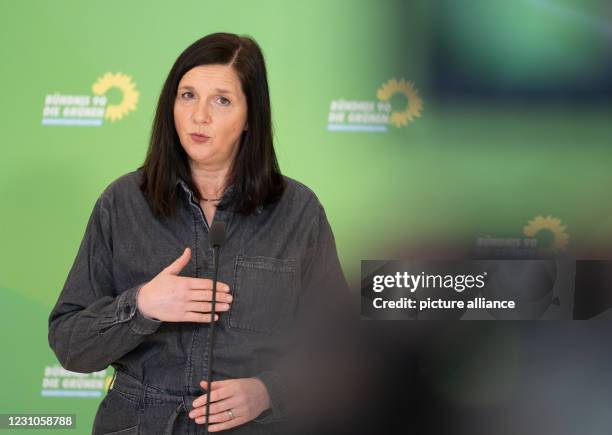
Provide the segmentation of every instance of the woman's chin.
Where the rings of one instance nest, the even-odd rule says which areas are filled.
[[[188,154],[191,166],[208,166],[215,165],[213,166],[223,165],[224,163],[223,159],[213,153],[196,153],[192,152]]]

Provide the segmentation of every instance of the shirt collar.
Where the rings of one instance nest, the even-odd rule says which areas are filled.
[[[184,192],[189,196],[190,200],[195,203],[195,195],[193,191],[189,187],[185,181],[181,177],[177,177],[177,182],[176,180],[175,187],[180,185]],[[225,191],[219,204],[219,205],[223,205],[230,201],[234,197],[235,193],[235,188],[232,183]]]

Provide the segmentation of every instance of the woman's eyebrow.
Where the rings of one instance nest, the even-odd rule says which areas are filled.
[[[223,88],[217,88],[213,89],[214,92],[224,94],[231,94],[233,93],[231,90]],[[193,86],[189,85],[183,85],[178,88],[179,90],[183,89],[187,90],[191,90],[192,91],[196,89]]]

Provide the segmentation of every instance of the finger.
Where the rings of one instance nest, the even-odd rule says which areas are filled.
[[[230,387],[235,383],[236,379],[224,379],[226,380],[213,381],[212,384],[212,390],[214,391],[221,388]],[[206,380],[201,380],[200,382],[200,386],[204,389],[208,391],[208,387],[207,389],[208,384]]]
[[[212,310],[212,304],[208,302],[189,302],[185,305],[186,311],[206,313],[210,313]],[[229,310],[230,306],[229,304],[219,302],[215,304],[215,312],[223,312]]]
[[[213,386],[210,395],[212,403],[229,398],[233,396],[233,392],[231,389],[225,388],[226,386],[218,383],[223,381],[216,381],[212,383]],[[205,405],[208,396],[208,389],[204,387],[207,385],[206,381],[202,381],[200,384],[207,392],[207,393],[200,396],[193,401],[191,405],[195,408]]]
[[[211,424],[208,428],[208,432],[214,432],[226,430],[243,424],[249,421],[244,417],[236,417],[221,423]]]
[[[187,287],[194,290],[212,290],[213,284],[212,280],[205,278],[199,278],[181,277],[187,283]],[[223,282],[217,280],[217,291],[224,292],[229,292],[229,286]]]
[[[231,408],[236,418],[236,408],[239,404],[237,400],[233,397],[231,397],[220,401],[214,402],[210,404],[210,410],[211,422],[221,422],[227,420],[229,416],[225,411]],[[189,414],[190,418],[195,418],[205,417],[206,409],[206,404],[193,409]],[[203,423],[206,419],[202,418],[201,422]]]
[[[210,423],[218,423],[216,424],[231,422],[239,418],[245,418],[236,415],[236,408],[225,408],[224,410],[215,414],[210,413]],[[193,420],[198,424],[202,424],[206,423],[206,415],[201,416],[197,417]],[[231,409],[234,416],[232,419],[226,409]]]
[[[164,272],[175,275],[178,275],[182,270],[189,262],[191,255],[191,251],[188,246],[179,257],[172,263],[165,268]]]
[[[184,317],[184,321],[191,322],[206,323],[210,323],[211,321],[211,314],[207,314],[198,312],[189,311],[185,313]],[[215,313],[214,318],[215,322],[219,319],[219,315]]]
[[[212,290],[212,280],[203,278],[183,277],[182,279],[186,284],[189,289],[198,290]]]
[[[212,290],[190,290],[187,294],[188,300],[193,301],[205,301],[209,302],[212,301]],[[216,300],[218,302],[223,302],[228,303],[232,301],[234,297],[230,293],[222,292],[217,291]]]

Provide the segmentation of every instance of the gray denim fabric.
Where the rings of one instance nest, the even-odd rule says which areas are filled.
[[[192,257],[180,276],[211,278],[213,265],[206,218],[184,181],[177,181],[179,199],[177,213],[171,218],[155,218],[139,187],[141,171],[134,171],[117,179],[106,188],[96,202],[75,260],[58,300],[49,317],[49,343],[64,369],[84,373],[98,371],[112,365],[117,373],[113,386],[98,408],[93,434],[124,433],[144,434],[167,433],[203,433],[204,426],[194,423],[187,415],[194,399],[204,393],[199,384],[207,375],[207,343],[210,327],[209,323],[163,322],[145,317],[136,307],[138,290],[182,254],[185,247],[191,247]],[[286,350],[285,333],[291,330],[306,300],[322,301],[328,288],[348,294],[349,290],[341,270],[332,233],[323,208],[312,191],[286,176],[287,188],[279,201],[247,216],[217,209],[214,219],[227,223],[227,237],[220,253],[219,280],[228,284],[234,298],[229,311],[221,313],[215,332],[213,380],[253,377],[261,379],[268,389],[272,406],[251,422],[223,432],[241,434],[283,433],[285,383],[278,366]],[[231,199],[231,187],[222,201]]]

